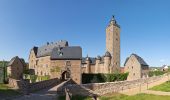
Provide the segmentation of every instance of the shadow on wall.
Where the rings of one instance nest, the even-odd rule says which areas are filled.
[[[58,79],[57,78],[44,81],[33,83],[29,83],[29,80],[19,80],[11,79],[10,77],[9,82],[9,86],[19,90],[19,92],[23,93],[24,94],[28,94],[32,92],[47,88],[49,88],[49,87],[57,85],[61,83],[62,82]]]
[[[71,78],[70,80],[63,82],[64,83],[60,85],[57,91],[57,93],[61,96],[66,96],[66,98],[72,98],[70,97],[78,95],[84,96],[87,97],[85,96],[96,98],[94,97],[98,97],[98,95],[91,90],[87,88],[86,88],[82,85],[76,84],[76,82],[74,82]]]

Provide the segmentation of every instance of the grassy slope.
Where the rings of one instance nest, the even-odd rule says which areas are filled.
[[[104,100],[170,100],[170,96],[160,96],[156,95],[144,94],[139,94],[132,96],[128,96],[120,94],[115,94],[117,95],[108,96],[104,96],[99,99]]]
[[[170,82],[166,82],[157,86],[155,86],[149,90],[153,90],[158,91],[170,92]]]
[[[110,95],[106,95],[99,98],[101,100],[170,100],[170,96],[162,96],[147,94],[138,94],[133,96],[129,96],[121,94],[114,94]],[[93,100],[87,97],[75,96],[70,100]],[[59,100],[65,100],[65,97],[60,97]]]

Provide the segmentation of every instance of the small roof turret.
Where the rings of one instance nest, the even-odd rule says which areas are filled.
[[[87,54],[86,61],[90,61],[91,60],[90,57],[89,58]]]
[[[111,57],[111,55],[108,51],[106,52],[104,57]]]
[[[112,17],[108,26],[113,25],[115,25],[120,28],[120,27],[117,23],[116,19],[115,18],[113,14]]]
[[[112,23],[116,24],[116,21],[113,14],[112,17],[110,21],[110,23]]]
[[[98,55],[96,59],[99,60],[101,60],[101,57]]]

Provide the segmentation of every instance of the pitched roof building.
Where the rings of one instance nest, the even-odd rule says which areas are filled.
[[[60,41],[56,42],[47,43],[46,45],[38,47],[33,47],[30,52],[29,61],[29,68],[35,70],[35,74],[39,76],[50,76],[50,78],[59,78],[66,79],[66,74],[71,76],[68,77],[71,78],[77,83],[81,83],[81,68],[82,52],[82,48],[79,46],[69,46],[67,41],[61,40]],[[69,63],[72,65],[67,65],[67,63]],[[41,81],[41,79],[36,80],[39,81]]]
[[[137,79],[144,78],[148,77],[149,69],[149,65],[143,60],[144,59],[139,56],[135,54],[131,54],[131,56],[126,59],[124,66],[125,66],[124,71],[125,72],[129,72],[129,74],[127,80],[133,80]]]
[[[25,60],[22,58],[18,58],[20,57],[16,56],[12,58],[9,63],[7,69],[7,73],[9,77],[16,79],[18,79],[18,80],[23,78],[23,72],[26,66]]]

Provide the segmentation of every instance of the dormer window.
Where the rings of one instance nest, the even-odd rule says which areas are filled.
[[[60,51],[59,56],[63,56],[63,53],[61,52]]]

